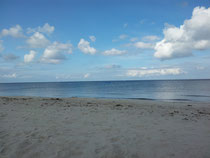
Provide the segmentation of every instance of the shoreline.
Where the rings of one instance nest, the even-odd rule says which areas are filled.
[[[77,97],[67,98],[25,97],[21,97],[0,97],[0,157],[5,157],[28,158],[39,157],[43,158],[82,157],[93,158],[97,157],[105,158],[103,157],[113,158],[118,157],[122,158],[141,157],[146,158],[157,157],[155,158],[169,157],[178,158],[183,157],[187,158],[200,157],[210,157],[210,147],[210,103],[196,102],[192,101],[188,102],[167,102],[152,100],[122,99],[79,98]]]
[[[210,105],[210,101],[201,101],[197,100],[183,99],[160,99],[144,98],[117,98],[101,97],[80,97],[76,96],[68,97],[49,97],[33,96],[0,96],[0,98],[35,98],[52,99],[57,99],[55,98],[64,99],[87,99],[88,101],[88,99],[92,100],[90,99],[103,100],[118,100],[118,101],[122,100],[127,101],[131,100],[142,101],[150,101],[166,103],[192,103],[207,104],[209,103]],[[206,97],[210,97],[210,96],[206,96]]]

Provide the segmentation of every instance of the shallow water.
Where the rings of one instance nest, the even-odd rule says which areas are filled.
[[[30,96],[53,97],[85,97],[108,98],[123,98],[151,100],[156,100],[179,101],[210,101],[210,80],[141,80],[139,81],[99,81],[77,82],[56,82],[34,83],[0,83],[0,96]]]

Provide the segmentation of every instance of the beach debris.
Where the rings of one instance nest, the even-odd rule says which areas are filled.
[[[198,110],[198,113],[201,114],[210,115],[210,113],[201,111]]]
[[[172,116],[174,115],[174,112],[172,112],[168,113]]]
[[[57,100],[55,101],[61,100],[63,99],[57,98],[51,98],[51,100]]]
[[[184,120],[189,120],[189,119],[185,117],[185,118],[182,119]]]
[[[117,107],[122,107],[124,105],[118,104],[114,105]]]

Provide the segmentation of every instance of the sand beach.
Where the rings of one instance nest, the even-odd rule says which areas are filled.
[[[170,157],[177,158],[210,158],[210,103],[198,102],[164,102],[148,100],[105,99],[83,98],[51,98],[29,97],[0,97],[0,158],[71,158],[69,157],[78,158],[166,158]]]

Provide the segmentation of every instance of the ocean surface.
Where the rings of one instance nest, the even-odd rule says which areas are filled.
[[[70,82],[56,82],[34,83],[0,83],[0,96],[30,96],[53,97],[86,97],[105,98],[138,99],[153,100],[176,101],[199,101],[210,102],[210,80],[141,80],[139,81],[104,81]]]

